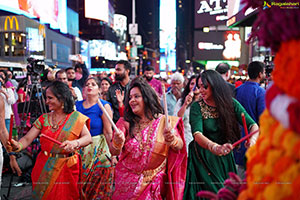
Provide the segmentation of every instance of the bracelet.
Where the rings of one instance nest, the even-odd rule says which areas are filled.
[[[75,149],[79,149],[80,148],[80,144],[78,139],[77,141],[76,139],[77,145],[75,148]]]
[[[21,152],[19,151],[23,150],[23,144],[20,142],[18,142],[19,146],[19,148],[13,152]]]
[[[115,149],[120,150],[121,150],[123,145],[121,144],[123,143],[118,144],[114,142],[116,141],[112,140],[112,145]]]
[[[13,155],[16,156],[16,152],[9,152],[8,154],[9,156]]]
[[[193,135],[194,137],[199,134],[203,135],[201,132],[197,131],[193,133]]]

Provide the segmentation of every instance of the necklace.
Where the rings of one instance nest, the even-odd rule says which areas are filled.
[[[50,122],[51,122],[50,124],[51,128],[55,131],[63,124],[66,119],[67,115],[64,116],[66,117],[63,117],[58,123],[56,120],[56,116],[52,111],[51,115],[51,119]]]
[[[141,120],[137,123],[136,123],[138,126],[137,125],[134,131],[134,134],[136,139],[139,143],[139,147],[143,153],[145,151],[146,147],[150,146],[149,145],[150,136],[152,135],[153,131],[153,124],[154,120],[150,120],[144,121]],[[143,136],[142,132],[148,125],[149,127],[149,128],[146,134],[147,134],[147,138],[145,144],[143,141]]]

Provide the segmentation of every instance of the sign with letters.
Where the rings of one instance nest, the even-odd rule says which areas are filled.
[[[5,31],[10,30],[17,30],[15,31],[19,30],[19,23],[16,17],[17,16],[8,16],[5,18],[4,25],[4,29]]]
[[[226,20],[228,19],[227,14],[228,7],[227,4],[227,0],[195,0],[195,11],[194,9],[195,17],[195,23],[194,25],[196,29],[198,28],[202,28],[206,26],[226,25]]]

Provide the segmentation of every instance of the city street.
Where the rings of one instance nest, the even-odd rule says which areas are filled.
[[[11,174],[9,173],[3,173],[2,180],[2,184],[0,192],[1,197],[0,199],[3,200],[7,199],[12,200],[28,200],[32,199],[31,192],[32,189],[31,184],[25,185],[27,186],[14,187],[13,185],[17,183],[18,177],[14,175],[13,178],[11,186],[12,185],[8,198],[6,198],[8,193],[10,181],[11,179]]]

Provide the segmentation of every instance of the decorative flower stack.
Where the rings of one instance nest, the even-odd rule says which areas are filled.
[[[260,118],[260,136],[255,145],[247,151],[247,187],[240,194],[238,200],[247,199],[299,199],[300,193],[300,91],[300,82],[299,84],[300,69],[300,8],[296,8],[292,9],[275,6],[263,10],[264,1],[253,0],[246,0],[247,7],[255,7],[259,9],[258,17],[253,26],[252,33],[252,38],[258,38],[259,44],[267,47],[271,47],[272,51],[276,53],[274,62],[275,66],[273,73],[272,72],[274,83],[267,91],[266,96],[266,102],[267,108]],[[295,0],[290,1],[291,2],[299,2]],[[275,1],[278,2],[287,2],[285,1]]]

